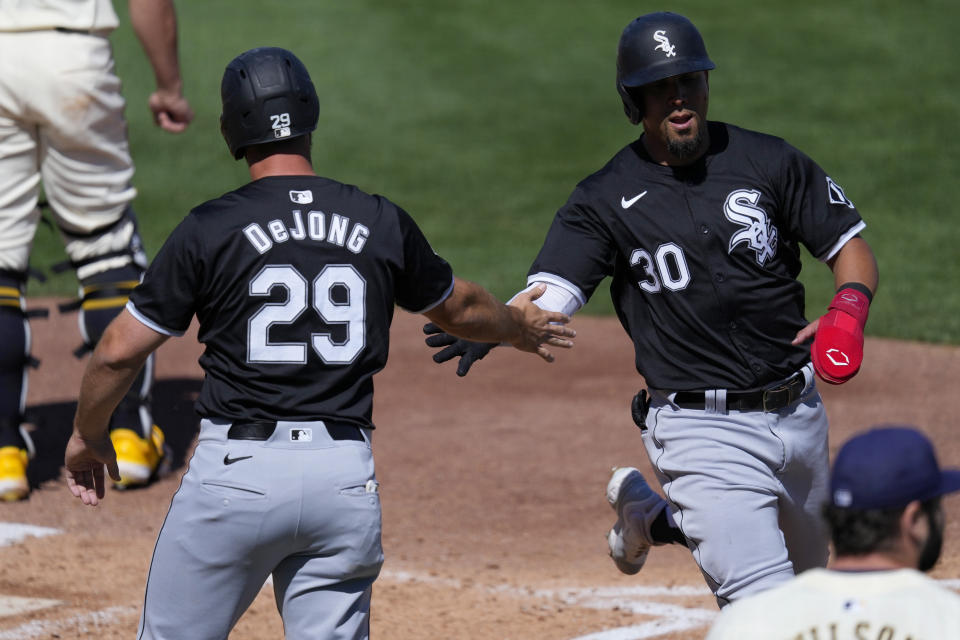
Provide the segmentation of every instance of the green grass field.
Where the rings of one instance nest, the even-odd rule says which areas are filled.
[[[947,0],[888,0],[728,2],[690,1],[655,5],[633,2],[436,1],[328,1],[183,0],[177,4],[186,92],[198,115],[187,133],[175,137],[154,128],[146,103],[154,78],[124,15],[113,40],[125,93],[139,195],[135,204],[150,255],[187,210],[248,180],[244,165],[231,160],[218,130],[220,76],[227,61],[244,50],[265,44],[290,48],[308,65],[321,98],[321,121],[313,140],[316,171],[390,197],[414,215],[439,253],[449,259],[459,275],[482,282],[504,299],[519,289],[553,215],[577,183],[640,133],[626,121],[613,83],[616,42],[623,27],[640,13],[664,8],[685,14],[699,26],[717,68],[711,75],[711,118],[782,136],[817,160],[843,187],[869,223],[865,235],[879,258],[882,282],[867,329],[869,335],[960,344],[960,228],[953,222],[960,163],[958,144],[949,142],[960,110],[960,86],[955,32],[960,6]],[[833,290],[829,270],[807,256],[802,277],[808,289],[808,317],[820,315]],[[39,229],[33,265],[42,269],[64,257],[59,241],[47,227]],[[73,293],[76,284],[69,273],[30,287],[30,295]],[[605,284],[585,311],[611,313]]]

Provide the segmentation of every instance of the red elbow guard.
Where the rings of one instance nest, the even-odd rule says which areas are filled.
[[[863,356],[863,331],[868,315],[870,300],[866,287],[856,284],[852,286],[843,285],[829,305],[827,313],[820,318],[811,351],[811,357],[815,372],[824,381],[831,384],[842,384],[854,376],[859,370]]]

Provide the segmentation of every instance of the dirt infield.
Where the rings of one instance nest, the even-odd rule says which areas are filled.
[[[657,548],[640,575],[621,576],[606,555],[605,533],[614,519],[602,496],[610,466],[629,464],[650,472],[638,431],[628,416],[629,400],[641,383],[633,369],[632,348],[615,319],[576,318],[577,346],[550,366],[531,356],[503,349],[477,364],[467,379],[456,378],[453,364],[435,366],[422,340],[420,317],[397,313],[389,365],[376,379],[374,448],[383,501],[385,566],[374,591],[373,636],[393,640],[453,639],[620,640],[701,638],[717,609],[686,549]],[[49,319],[32,322],[34,352],[44,363],[30,375],[29,410],[38,425],[33,435],[40,451],[29,469],[34,490],[29,501],[0,507],[0,640],[38,638],[100,638],[106,640],[134,637],[145,578],[155,537],[187,461],[199,423],[191,406],[200,384],[195,334],[165,344],[158,355],[155,416],[175,451],[173,473],[149,488],[123,493],[111,491],[99,508],[84,508],[66,491],[60,468],[83,364],[69,354],[79,341],[75,316],[59,316],[54,309]],[[880,421],[921,424],[938,446],[942,463],[960,467],[960,448],[953,433],[960,407],[960,349],[868,339],[863,371],[843,388],[821,386],[831,420],[831,451],[853,432]],[[237,640],[283,638],[270,588],[265,589],[230,637]],[[943,579],[960,579],[960,500],[947,499],[949,518],[944,557],[933,575]],[[32,300],[30,306],[53,305],[53,300]]]

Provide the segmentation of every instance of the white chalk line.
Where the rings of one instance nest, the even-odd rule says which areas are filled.
[[[60,619],[31,621],[12,629],[0,631],[0,640],[28,640],[32,638],[41,638],[58,637],[66,631],[87,633],[98,630],[102,625],[112,624],[119,619],[139,614],[137,606],[116,606],[101,610]],[[65,637],[76,637],[70,634]]]
[[[13,596],[2,596],[0,599],[0,617],[12,616],[59,605],[61,601],[50,599],[32,598]]]
[[[399,570],[386,570],[381,573],[381,579],[393,582],[413,582],[453,588],[477,588],[489,593],[501,593],[518,597],[530,597],[560,601],[567,606],[577,606],[599,610],[620,610],[654,618],[641,624],[609,629],[575,637],[568,640],[648,640],[676,632],[708,626],[720,612],[716,609],[706,609],[680,606],[656,600],[664,598],[683,598],[712,595],[705,586],[649,586],[542,589],[518,588],[503,584],[489,585]],[[960,579],[938,579],[939,584],[960,592]]]
[[[9,546],[23,542],[27,537],[42,537],[62,533],[60,530],[46,527],[42,527],[17,523],[0,522],[0,547]]]
[[[713,620],[719,611],[678,606],[673,604],[653,600],[649,598],[684,598],[694,596],[708,596],[712,594],[706,587],[684,586],[669,587],[665,586],[597,587],[549,589],[527,589],[502,585],[482,585],[475,583],[465,583],[460,580],[420,574],[404,571],[387,570],[381,573],[381,579],[396,582],[415,582],[453,588],[477,588],[489,593],[500,593],[517,597],[545,599],[562,602],[566,606],[575,606],[603,611],[618,610],[649,616],[654,619],[642,624],[605,630],[574,638],[569,640],[647,640],[671,633],[705,626]]]

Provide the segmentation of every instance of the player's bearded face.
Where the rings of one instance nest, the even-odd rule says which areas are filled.
[[[708,82],[706,72],[695,72],[667,78],[643,87],[645,109],[644,122],[645,129],[649,134],[651,125],[654,126],[659,142],[674,159],[682,161],[692,161],[704,153],[709,143],[706,122],[706,117],[708,102]]]

